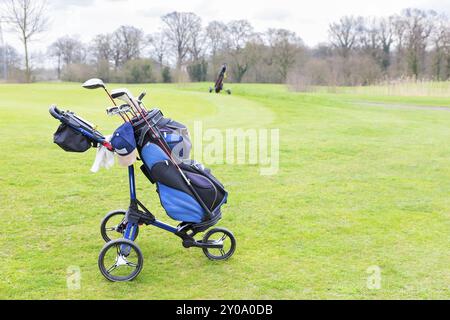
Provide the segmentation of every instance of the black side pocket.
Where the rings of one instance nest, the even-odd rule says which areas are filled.
[[[140,168],[143,173],[149,180],[152,184],[155,184],[156,182],[154,178],[153,177],[145,164],[140,167]]]
[[[61,124],[58,129],[54,135],[54,143],[61,147],[64,150],[68,152],[74,152],[81,153],[85,152],[90,149],[92,145],[91,141],[80,133],[71,128],[65,124]]]

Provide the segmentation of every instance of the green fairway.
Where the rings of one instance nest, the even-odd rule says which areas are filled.
[[[93,174],[89,171],[95,157],[95,150],[82,154],[67,154],[53,144],[52,136],[59,123],[48,114],[49,105],[56,102],[61,109],[69,109],[98,125],[101,132],[109,135],[120,123],[120,118],[109,118],[104,114],[109,101],[102,92],[83,90],[79,84],[4,85],[0,86],[0,141],[3,152],[0,161],[0,216],[2,221],[0,235],[0,299],[352,299],[450,299],[450,84],[445,84],[448,96],[381,96],[369,91],[334,93],[294,93],[280,85],[230,85],[233,96],[208,94],[209,84],[177,85],[129,85],[135,94],[147,89],[147,107],[159,107],[169,117],[186,124],[191,128],[196,120],[202,120],[205,128],[276,128],[280,129],[280,172],[273,176],[260,176],[258,165],[212,165],[214,175],[223,181],[230,193],[229,203],[223,208],[224,219],[218,225],[233,230],[238,242],[237,253],[227,262],[211,262],[197,249],[184,250],[178,238],[151,227],[142,229],[137,242],[145,256],[144,270],[135,281],[128,283],[110,283],[102,277],[97,266],[98,255],[104,244],[99,233],[100,221],[107,212],[128,206],[127,170],[119,167]],[[153,185],[139,171],[137,179],[139,196],[159,219],[175,225],[161,208]],[[72,265],[81,269],[81,288],[76,291],[67,288],[67,269]],[[381,267],[381,289],[368,289],[368,267]]]

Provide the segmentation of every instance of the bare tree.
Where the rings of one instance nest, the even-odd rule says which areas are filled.
[[[224,48],[226,42],[227,26],[223,22],[217,21],[211,21],[207,26],[205,30],[206,34],[207,41],[210,52],[213,58],[217,55],[218,51]]]
[[[156,60],[160,66],[162,68],[163,68],[167,53],[169,47],[164,33],[160,32],[147,36],[147,41],[149,45],[150,52],[150,56]]]
[[[173,12],[166,15],[161,18],[164,24],[163,32],[167,38],[169,44],[175,52],[176,65],[177,69],[179,71],[186,60],[191,49],[192,40],[195,34],[197,34],[201,28],[201,19],[196,14],[187,12]]]
[[[31,70],[29,54],[29,43],[34,37],[36,35],[45,31],[48,25],[48,19],[45,14],[46,8],[46,0],[4,0],[4,8],[2,9],[4,17],[11,28],[13,32],[17,33],[24,47],[26,81],[31,82]]]
[[[97,61],[97,62],[104,61],[108,61],[108,62],[112,60],[114,52],[112,42],[112,35],[108,34],[100,34],[95,37],[92,42],[91,47],[91,52]]]
[[[206,46],[207,54],[209,54],[212,68],[210,68],[214,73],[219,70],[220,66],[224,63],[223,58],[225,51],[227,39],[227,25],[220,21],[212,21],[205,27]]]
[[[394,26],[395,17],[391,16],[390,17],[374,18],[372,17],[364,18],[360,33],[358,37],[359,41],[359,46],[363,53],[371,57],[380,66],[382,71],[386,74],[391,62],[391,48],[394,42],[395,29]]]
[[[72,37],[66,36],[56,40],[49,48],[49,52],[51,56],[55,57],[57,61],[57,67],[58,79],[61,79],[62,68],[71,64],[76,63],[80,63],[84,60],[85,56],[85,50],[84,46],[80,41]]]
[[[254,30],[252,25],[246,20],[235,20],[228,23],[227,33],[228,37],[227,38],[229,47],[235,50],[242,50],[254,34]]]
[[[395,16],[390,16],[386,18],[382,18],[378,21],[379,39],[381,45],[382,53],[382,59],[381,63],[383,71],[386,72],[389,68],[391,64],[391,50],[394,43],[395,37]]]
[[[446,65],[445,79],[450,80],[450,22],[448,19],[447,27],[445,28],[444,45],[444,49],[443,50],[445,55]]]
[[[227,27],[227,48],[232,59],[231,72],[237,82],[241,82],[244,76],[247,72],[254,58],[253,51],[249,45],[255,34],[254,33],[252,25],[246,20],[234,20],[229,23]]]
[[[380,32],[378,23],[377,19],[372,17],[370,17],[361,19],[361,23],[358,36],[358,43],[362,51],[366,54],[372,57],[373,59],[378,61],[380,57]]]
[[[273,62],[277,67],[282,82],[286,81],[288,73],[291,67],[293,67],[297,60],[298,55],[303,44],[302,41],[295,33],[285,29],[269,29],[266,34],[266,36],[271,51],[271,55]]]
[[[10,68],[15,68],[19,67],[21,58],[19,54],[15,48],[9,45],[5,44],[4,46],[0,47],[0,50],[3,61],[9,69]]]
[[[8,70],[6,54],[6,46],[4,40],[3,33],[1,16],[0,18],[0,44],[1,52],[0,50],[1,55],[0,56],[2,60],[2,74],[4,81],[7,81],[8,74]]]
[[[203,55],[207,45],[206,41],[206,37],[204,32],[201,27],[200,28],[196,28],[192,30],[191,40],[189,48],[189,51],[191,58],[192,61],[196,62],[203,59]]]
[[[132,26],[122,26],[115,31],[112,37],[112,47],[114,51],[114,60],[116,69],[120,66],[124,64],[133,59],[139,58],[142,48],[144,37],[143,31]]]
[[[357,44],[358,36],[361,31],[363,19],[362,17],[345,16],[341,18],[339,22],[333,23],[329,26],[329,30],[330,40],[332,44],[338,51],[341,56],[345,58],[349,56],[350,52]]]
[[[421,66],[424,62],[424,58],[429,39],[434,27],[433,23],[433,19],[436,15],[436,12],[432,11],[427,12],[419,9],[405,9],[402,16],[404,22],[405,30],[406,54],[409,72],[414,76],[418,78],[422,68]]]
[[[450,63],[450,20],[447,16],[442,14],[438,16],[435,22],[435,28],[431,36],[433,46],[432,50],[432,67],[434,76],[436,80],[446,80],[448,77],[447,70],[450,70],[450,66],[447,64]]]
[[[90,48],[90,53],[96,65],[96,69],[97,76],[101,78],[106,81],[111,81],[110,66],[111,62],[114,61],[114,54],[115,52],[113,46],[113,36],[110,34],[100,34],[95,37],[91,43]]]

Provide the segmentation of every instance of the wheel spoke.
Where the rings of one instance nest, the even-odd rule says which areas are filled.
[[[225,234],[224,234],[220,241],[222,241],[222,242],[226,240],[227,239],[227,235]]]
[[[139,266],[135,263],[131,262],[127,262],[127,266],[136,268]]]
[[[221,255],[224,256],[226,255],[225,251],[223,250],[225,249],[220,249]]]
[[[105,231],[108,231],[106,232],[111,231],[117,231],[117,227],[113,227],[109,228],[105,228]]]
[[[115,264],[107,270],[107,273],[111,273],[113,271],[117,268],[117,264]]]

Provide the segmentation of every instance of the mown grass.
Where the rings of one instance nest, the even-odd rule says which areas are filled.
[[[103,279],[97,268],[97,256],[103,245],[98,229],[101,218],[110,210],[127,207],[127,171],[119,167],[93,175],[88,171],[95,157],[94,151],[79,155],[65,153],[52,143],[52,135],[58,124],[48,115],[48,106],[54,102],[98,124],[102,132],[110,134],[121,122],[103,115],[108,102],[101,92],[83,91],[77,84],[35,84],[31,85],[0,85],[0,140],[3,150],[0,160],[0,203],[2,223],[0,234],[0,298],[7,299],[348,299],[433,299],[450,297],[449,219],[450,215],[450,112],[442,110],[383,108],[361,104],[361,100],[389,102],[427,106],[450,106],[450,97],[389,97],[367,94],[293,93],[281,85],[231,85],[233,96],[207,94],[208,84],[131,86],[134,91],[148,89],[148,106],[159,106],[168,116],[192,126],[194,121],[203,120],[204,128],[279,128],[281,135],[280,173],[274,176],[261,176],[256,165],[213,165],[214,172],[230,190],[230,202],[224,209],[224,218],[220,225],[232,229],[238,240],[238,251],[230,261],[216,264],[205,259],[200,251],[182,249],[179,239],[156,229],[143,229],[138,242],[145,255],[145,267],[139,278],[130,283],[112,284]],[[160,206],[152,185],[140,174],[138,192],[158,217],[170,223]],[[68,266],[78,266],[82,271],[81,290],[67,290],[66,280]],[[368,290],[366,269],[378,265],[382,271],[381,290]]]

